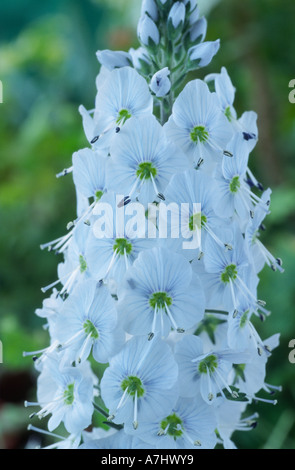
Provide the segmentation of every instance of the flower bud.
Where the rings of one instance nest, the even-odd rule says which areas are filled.
[[[140,47],[137,49],[130,48],[129,53],[130,54],[132,59],[133,65],[136,70],[140,70],[142,72],[147,76],[150,72],[151,63],[147,53],[146,49],[142,47]]]
[[[218,51],[220,46],[220,41],[219,39],[214,42],[210,41],[202,43],[192,47],[188,50],[189,62],[188,66],[188,70],[194,70],[194,69],[207,66],[211,61],[214,56]]]
[[[160,37],[158,29],[156,25],[152,19],[146,14],[144,14],[140,19],[138,24],[137,31],[138,37],[140,41],[143,45],[152,49],[153,49],[158,45],[160,41]]]
[[[185,19],[185,13],[186,13],[185,9],[185,5],[181,2],[177,1],[179,2],[174,3],[169,13],[168,20],[168,28],[170,22],[175,30],[179,29],[181,26],[181,30]]]
[[[142,17],[146,12],[151,18],[155,23],[158,19],[158,10],[155,0],[143,0],[141,9],[141,13]]]
[[[194,24],[190,30],[190,39],[192,43],[199,43],[204,41],[207,31],[207,20],[203,17],[202,17]]]
[[[103,51],[97,51],[96,55],[98,60],[102,66],[105,66],[108,70],[112,70],[115,68],[120,68],[126,66],[130,66],[132,62],[132,60],[130,54],[126,52],[122,51],[101,50]]]
[[[154,74],[151,80],[150,84],[150,88],[153,93],[158,97],[163,97],[168,94],[169,90],[170,92],[171,84],[170,79],[167,77],[171,74],[167,66]]]
[[[183,2],[185,6],[189,9],[190,12],[194,10],[197,6],[197,0],[184,0]]]

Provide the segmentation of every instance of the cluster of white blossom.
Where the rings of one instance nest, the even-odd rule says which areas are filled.
[[[267,359],[278,343],[278,334],[266,340],[260,338],[252,322],[253,316],[265,319],[269,314],[264,301],[257,299],[258,274],[266,263],[274,270],[283,271],[281,260],[273,256],[260,241],[260,231],[264,229],[263,221],[270,209],[270,189],[264,190],[248,166],[249,155],[257,143],[256,113],[249,111],[238,117],[234,107],[235,89],[225,67],[218,73],[186,83],[187,72],[207,66],[219,49],[219,41],[206,41],[207,21],[200,16],[196,0],[144,0],[138,27],[139,48],[128,52],[103,50],[96,53],[101,66],[97,81],[97,94],[93,111],[80,107],[88,147],[74,153],[71,167],[57,175],[72,174],[77,196],[77,218],[68,224],[67,234],[43,246],[65,256],[58,266],[58,279],[42,290],[53,292],[35,313],[45,319],[50,337],[50,347],[33,353],[38,373],[37,402],[25,404],[41,408],[30,416],[49,417],[48,428],[50,434],[63,422],[68,437],[56,435],[56,448],[78,447],[102,449],[127,448],[183,449],[212,448],[221,443],[226,449],[234,447],[231,437],[234,430],[249,430],[256,426],[257,414],[242,418],[247,405],[257,399],[276,403],[258,396],[261,390],[271,393],[278,388],[265,383]],[[109,430],[93,427],[85,431],[92,423],[93,413],[102,413]],[[92,369],[96,362],[106,366],[100,382]]]

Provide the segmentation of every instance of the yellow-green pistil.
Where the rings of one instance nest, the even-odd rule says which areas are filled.
[[[103,195],[103,191],[100,190],[96,191],[95,196],[96,203],[97,202],[101,199],[101,198]]]
[[[138,398],[143,396],[144,392],[144,390],[142,382],[138,377],[134,376],[129,376],[123,380],[121,384],[121,387],[124,392],[128,388],[127,392],[130,396],[134,397],[137,391],[137,396]]]
[[[227,266],[226,267],[222,273],[221,275],[221,279],[223,283],[229,283],[231,279],[232,281],[236,279],[238,274],[237,269],[235,264],[231,264]]]
[[[87,336],[91,335],[91,338],[96,339],[100,338],[99,337],[99,335],[98,331],[91,321],[89,319],[84,322],[83,326],[85,333]]]
[[[151,179],[151,175],[153,177],[156,177],[157,173],[157,171],[155,167],[153,166],[152,162],[148,161],[144,161],[144,162],[139,163],[138,168],[136,172],[136,176],[142,180],[146,179]]]
[[[121,109],[118,114],[118,116],[116,122],[117,124],[122,125],[130,118],[131,118],[131,113],[126,109]]]
[[[236,193],[239,189],[241,185],[240,182],[239,176],[234,176],[231,181],[229,185],[230,190],[232,193]]]
[[[205,126],[199,125],[200,126],[196,126],[191,130],[190,135],[192,141],[197,144],[198,143],[204,143],[208,140],[209,136],[209,134]]]
[[[182,436],[183,432],[183,424],[181,419],[174,413],[167,417],[161,422],[160,427],[160,432],[157,434],[164,434],[168,435],[172,437],[173,437],[175,441],[177,438]]]
[[[249,310],[248,310],[244,312],[240,319],[240,328],[244,328],[246,325],[248,321],[248,318]]]
[[[126,251],[127,256],[128,255],[131,253],[132,249],[132,245],[127,239],[123,238],[117,238],[113,246],[113,250],[118,254],[123,256]]]
[[[85,258],[84,259],[83,255],[79,255],[80,272],[83,273],[85,272],[87,268],[87,264]]]
[[[172,303],[172,298],[169,296],[168,296],[166,292],[154,292],[150,297],[149,301],[150,305],[153,309],[157,308],[158,310],[163,309],[167,306],[166,305],[169,307]]]
[[[74,401],[74,383],[70,384],[69,384],[67,388],[64,392],[63,396],[64,402],[67,405],[71,405]]]
[[[198,368],[200,373],[206,373],[207,375],[208,371],[210,374],[214,372],[216,369],[218,365],[217,356],[213,355],[210,355],[208,356],[200,362]]]
[[[197,229],[201,229],[207,222],[207,217],[203,214],[200,212],[198,213],[196,213],[190,216],[189,221],[189,229],[190,231],[194,231]]]
[[[224,113],[229,122],[231,122],[233,118],[231,111],[231,109],[229,105],[225,110]]]

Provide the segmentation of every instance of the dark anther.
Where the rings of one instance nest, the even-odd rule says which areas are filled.
[[[256,135],[253,133],[251,133],[243,132],[243,136],[246,141],[248,141],[256,138]]]
[[[129,196],[125,196],[118,204],[117,207],[120,208],[124,206],[125,206],[131,202],[131,200]]]
[[[121,128],[120,127],[116,127],[115,132],[118,133],[120,132]]]
[[[247,184],[251,187],[251,188],[255,186],[253,182],[250,178],[247,178],[246,183]]]
[[[230,151],[226,150],[224,150],[223,153],[224,155],[229,157],[233,157],[233,155]]]
[[[100,136],[95,136],[91,141],[90,143],[93,144],[98,141],[99,137]]]
[[[163,201],[165,201],[165,197],[162,193],[158,193],[158,195],[157,195],[159,198],[160,199]]]
[[[279,266],[282,266],[283,264],[282,259],[280,258],[276,258],[276,260]]]
[[[257,183],[257,187],[260,191],[264,191],[264,189],[263,185],[259,182]]]
[[[259,230],[265,231],[266,230],[266,226],[263,224],[261,224],[259,228],[261,229]]]

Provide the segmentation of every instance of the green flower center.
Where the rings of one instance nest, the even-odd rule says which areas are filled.
[[[238,271],[237,273],[236,265],[232,264],[231,264],[227,266],[226,267],[224,271],[223,271],[221,275],[221,279],[223,283],[229,283],[231,279],[232,280],[235,280],[237,277]]]
[[[127,256],[128,255],[131,253],[132,249],[132,244],[124,238],[117,238],[113,246],[113,250],[118,254],[123,256],[126,251]]]
[[[128,388],[127,392],[130,396],[134,397],[137,391],[137,397],[142,397],[145,391],[143,387],[142,381],[137,377],[135,376],[128,376],[128,378],[126,378],[122,381],[121,386],[122,390],[124,391]]]
[[[162,434],[161,430],[162,431],[166,431],[164,432],[175,439],[173,440],[175,440],[183,434],[183,429],[182,420],[174,413],[167,417],[161,422],[160,427],[160,434]]]
[[[155,311],[155,308],[160,309],[164,309],[167,304],[168,308],[172,303],[172,298],[169,296],[168,296],[166,292],[157,292],[152,294],[149,300],[150,305]]]
[[[93,339],[97,339],[99,338],[99,334],[97,329],[96,328],[90,320],[86,320],[84,324],[83,325],[84,330],[86,335],[88,336],[90,334]]]
[[[231,109],[229,105],[225,110],[224,113],[229,122],[231,122],[233,118],[231,111]]]
[[[74,383],[70,384],[69,384],[67,388],[64,392],[63,396],[64,402],[67,405],[71,405],[74,401]]]
[[[80,272],[83,273],[87,270],[87,264],[85,258],[81,255],[79,255]]]
[[[97,202],[101,199],[101,198],[103,195],[103,191],[100,190],[96,191],[95,196],[96,203]]]
[[[200,373],[202,374],[206,373],[207,375],[208,371],[210,374],[214,372],[216,369],[218,365],[217,356],[213,355],[210,355],[201,361],[200,362],[198,368]]]
[[[118,116],[116,122],[117,124],[121,125],[125,124],[126,121],[132,116],[130,112],[126,109],[121,109],[118,114]]]
[[[207,217],[203,214],[200,212],[198,213],[196,213],[190,216],[189,221],[189,229],[190,231],[194,231],[197,229],[201,229],[207,221]]]
[[[141,162],[138,166],[137,173],[136,171],[136,176],[140,178],[142,180],[151,178],[151,176],[154,177],[157,175],[157,171],[155,167],[153,166],[152,162],[146,161],[145,162]]]
[[[209,136],[209,134],[205,127],[206,126],[198,125],[200,126],[195,126],[190,133],[191,140],[195,143],[203,143],[207,141]]]
[[[231,181],[229,185],[230,190],[232,193],[236,193],[239,189],[241,185],[240,182],[239,176],[234,176]]]

